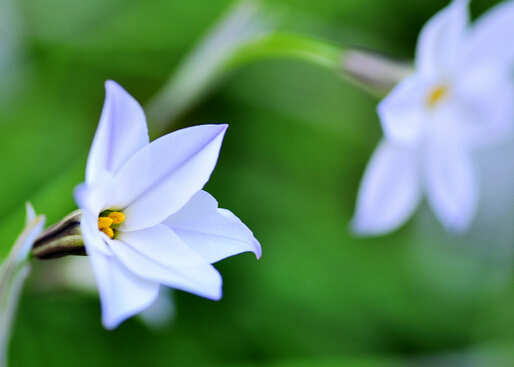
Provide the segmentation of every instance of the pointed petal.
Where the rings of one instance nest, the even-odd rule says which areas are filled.
[[[355,213],[351,225],[355,233],[363,235],[378,235],[390,232],[404,224],[418,206],[422,196],[418,170],[418,155],[416,150],[401,148],[383,140],[378,146],[366,168],[358,193]]]
[[[426,128],[429,124],[429,115],[426,110],[426,93],[430,88],[430,84],[425,81],[418,75],[413,75],[400,83],[378,104],[377,110],[386,139],[402,145],[412,145],[418,143]]]
[[[95,181],[101,172],[106,171],[115,174],[128,159],[149,142],[145,115],[141,107],[136,100],[127,93],[123,88],[113,81],[108,81],[105,83],[106,93],[106,97],[99,123],[88,158],[86,170],[86,182],[90,184]]]
[[[140,151],[122,167],[116,177],[118,183],[119,201],[114,205],[125,213],[126,219],[120,226],[121,231],[136,230],[149,227],[159,223],[182,207],[197,191],[201,190],[209,178],[216,164],[222,141],[227,125],[203,125],[180,130],[155,140]]]
[[[463,56],[464,60],[463,64],[473,64],[489,60],[503,64],[511,70],[514,59],[514,2],[510,1],[506,1],[497,5],[481,16],[473,25],[470,31],[468,40]]]
[[[126,319],[140,312],[148,307],[154,302],[157,297],[159,289],[158,283],[141,278],[130,271],[114,256],[107,256],[94,250],[88,253],[90,258],[100,294],[102,309],[102,321],[105,328],[109,329],[113,329]]]
[[[447,230],[459,232],[463,232],[468,229],[475,215],[478,202],[478,188],[477,177],[469,153],[455,141],[438,141],[428,145],[426,151],[425,182],[427,201],[440,221]]]
[[[35,220],[37,216],[36,212],[32,205],[29,201],[27,201],[25,202],[26,212],[26,225]]]
[[[422,74],[426,75],[450,70],[455,61],[459,56],[469,21],[468,0],[453,0],[448,6],[440,11],[429,20],[424,26],[419,35],[416,52],[416,67]]]
[[[187,246],[171,229],[159,223],[158,225],[138,231],[118,232],[116,239],[110,242],[110,247],[117,258],[129,269],[137,275],[143,278],[205,297],[216,300],[221,298],[221,277],[217,270],[198,254]]]
[[[254,252],[258,259],[261,255],[261,246],[247,226],[242,223],[236,216],[226,209],[218,209],[218,203],[211,195],[204,191],[199,191],[177,212],[168,217],[163,224],[171,228],[187,245],[206,259],[210,264],[230,256],[248,251]]]

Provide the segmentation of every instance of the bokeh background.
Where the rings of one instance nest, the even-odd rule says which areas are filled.
[[[375,111],[376,99],[348,84],[336,74],[304,61],[283,58],[250,63],[232,72],[202,100],[170,124],[167,131],[196,124],[229,123],[218,164],[206,189],[226,208],[238,215],[262,244],[263,256],[258,262],[252,254],[242,254],[215,264],[224,277],[224,298],[217,303],[178,291],[171,294],[176,308],[173,321],[156,331],[133,317],[111,332],[102,329],[98,296],[62,282],[60,260],[35,263],[20,304],[10,348],[10,366],[448,366],[514,366],[514,289],[511,267],[513,242],[513,176],[512,146],[501,147],[502,160],[493,152],[476,157],[482,165],[483,202],[474,227],[464,236],[445,234],[425,204],[401,230],[379,238],[355,238],[348,229],[362,172],[382,133]],[[73,187],[83,180],[86,158],[103,104],[105,79],[114,79],[144,105],[164,85],[177,65],[232,4],[232,0],[89,0],[0,0],[0,255],[5,256],[23,225],[24,201],[30,200],[38,213],[46,214],[48,226],[76,208],[72,196]],[[281,30],[307,34],[346,47],[356,45],[412,60],[419,29],[448,1],[374,0],[282,0],[268,4],[282,15]],[[470,7],[475,18],[498,1],[474,0]]]

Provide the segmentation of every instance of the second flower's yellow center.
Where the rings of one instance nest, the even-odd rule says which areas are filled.
[[[121,224],[125,219],[125,215],[123,213],[114,211],[109,211],[111,212],[106,212],[101,214],[101,215],[98,219],[98,226],[100,231],[104,233],[110,238],[114,238],[114,230],[111,225]]]
[[[426,103],[427,101],[428,106],[433,107],[443,99],[448,94],[448,90],[449,88],[445,85],[438,85],[430,90],[427,96]]]

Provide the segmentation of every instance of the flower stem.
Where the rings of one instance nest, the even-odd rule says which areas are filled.
[[[203,98],[234,69],[256,61],[274,58],[290,58],[302,60],[327,69],[342,77],[345,81],[375,97],[382,98],[401,80],[412,71],[411,65],[388,58],[376,53],[352,49],[346,49],[322,40],[297,34],[276,31],[278,21],[276,11],[272,15],[270,10],[265,8],[259,1],[243,0],[235,5],[198,43],[180,63],[169,79],[145,106],[151,136],[160,136],[174,122]]]
[[[240,48],[225,65],[225,70],[239,67],[245,64],[262,59],[273,58],[296,58],[336,71],[340,68],[342,58],[344,57],[345,51],[339,47],[316,39],[289,33],[274,33],[256,39]]]
[[[352,85],[379,99],[383,98],[395,84],[412,72],[412,65],[391,59],[376,53],[353,49],[346,49],[328,42],[313,38],[290,33],[269,32],[240,40],[230,47],[215,47],[218,41],[214,36],[215,41],[207,42],[208,46],[201,47],[190,55],[173,75],[168,83],[155,95],[146,108],[153,132],[160,135],[164,129],[202,98],[231,71],[247,64],[267,59],[287,58],[298,59],[328,69]]]
[[[286,33],[273,33],[254,40],[240,48],[225,65],[224,71],[239,67],[249,63],[263,59],[278,58],[291,58],[305,61],[327,69],[334,72],[348,83],[360,89],[377,98],[381,99],[398,83],[414,71],[410,63],[394,60],[384,55],[374,52],[356,49],[347,49],[325,41],[296,34]]]

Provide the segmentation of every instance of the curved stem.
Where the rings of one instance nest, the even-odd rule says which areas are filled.
[[[241,66],[248,63],[268,58],[281,58],[283,57],[300,59],[335,71],[339,70],[341,66],[341,61],[344,57],[346,51],[337,46],[315,39],[294,34],[282,33],[274,33],[254,40],[246,44],[238,50],[226,64],[224,69],[230,69]]]
[[[391,59],[379,54],[362,50],[346,49],[321,40],[291,33],[270,32],[238,41],[227,45],[215,37],[190,55],[177,70],[168,82],[148,104],[147,113],[156,133],[160,134],[167,125],[196,103],[232,70],[250,63],[266,59],[281,58],[293,58],[314,64],[334,72],[348,83],[379,99],[383,98],[397,83],[412,72],[412,67],[408,64]]]

